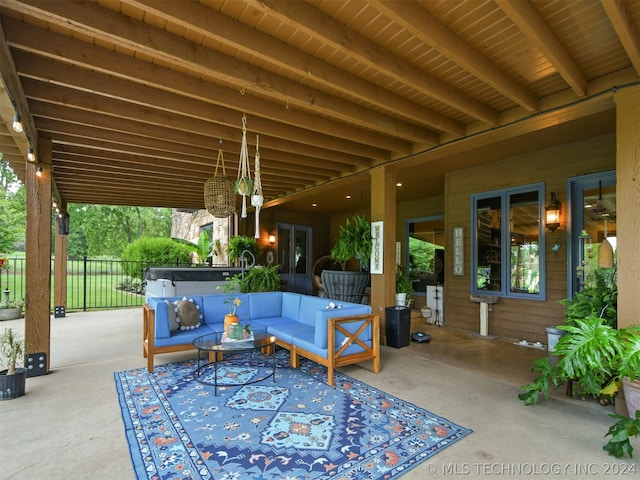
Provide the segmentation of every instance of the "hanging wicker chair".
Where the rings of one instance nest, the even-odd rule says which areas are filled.
[[[214,175],[205,182],[204,191],[204,204],[207,211],[217,218],[226,218],[235,212],[235,204],[236,202],[233,182],[226,177],[222,148],[218,153],[218,158]],[[218,175],[218,168],[221,162],[223,175]]]

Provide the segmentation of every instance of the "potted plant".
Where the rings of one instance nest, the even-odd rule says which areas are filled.
[[[229,313],[226,314],[224,320],[224,331],[228,334],[230,325],[233,325],[233,330],[237,329],[236,324],[239,325],[239,318],[235,311],[242,305],[242,300],[237,296],[241,291],[240,285],[242,280],[239,274],[229,278],[223,285],[216,287],[218,289],[222,289],[226,296],[223,302],[229,306]],[[240,327],[240,330],[250,334],[250,327],[247,323],[244,327]]]
[[[560,357],[554,366],[547,357],[534,360],[533,371],[539,373],[532,383],[520,387],[526,391],[518,396],[527,406],[538,403],[540,393],[548,399],[551,386],[557,387],[569,381],[575,382],[579,385],[581,393],[587,395],[612,397],[618,393],[621,383],[625,379],[625,389],[630,388],[627,384],[636,382],[640,376],[640,325],[636,324],[628,327],[617,329],[608,324],[607,318],[591,315],[583,319],[574,319],[571,325],[565,325],[557,327],[568,332],[558,340],[554,353]],[[613,455],[623,455],[625,450],[631,456],[633,449],[628,441],[630,437],[638,434],[638,406],[630,400],[628,407],[631,418],[612,415],[617,421],[607,435],[613,436],[603,448]]]
[[[227,252],[229,256],[230,261],[233,262],[241,257],[246,250],[255,258],[259,254],[259,248],[255,238],[251,237],[238,235],[230,238],[228,244]]]
[[[367,264],[371,256],[373,242],[373,238],[371,232],[371,226],[369,220],[365,217],[361,215],[355,215],[351,219],[347,218],[345,225],[340,226],[338,239],[331,251],[331,257],[340,263],[344,269],[347,262],[352,259],[357,259],[361,267]]]
[[[23,308],[24,304],[24,300],[20,299],[18,300],[6,300],[0,303],[0,321],[5,320],[9,320],[18,319],[22,317]]]
[[[242,293],[259,292],[272,292],[280,290],[280,276],[278,272],[279,265],[267,266],[262,266],[258,265],[251,268],[239,282],[239,288]]]
[[[7,400],[19,397],[24,395],[27,369],[22,367],[17,367],[18,362],[23,361],[28,352],[28,346],[24,340],[18,340],[12,328],[6,328],[0,339],[0,360],[3,365],[7,366],[7,370],[0,371],[0,400]]]
[[[337,300],[364,304],[368,303],[368,296],[366,290],[369,284],[369,273],[365,270],[371,256],[372,246],[372,239],[370,222],[363,215],[356,215],[346,220],[345,225],[340,226],[338,239],[330,253],[330,257],[340,265],[343,270],[322,270],[321,275],[321,281],[326,297]],[[354,259],[359,263],[358,271],[346,271],[347,262]]]
[[[406,306],[410,307],[413,302],[412,296],[414,291],[413,288],[413,284],[405,273],[401,266],[402,265],[396,265],[396,306]]]
[[[575,325],[576,320],[594,316],[605,318],[607,324],[615,328],[617,324],[617,285],[615,268],[606,270],[594,270],[592,280],[589,284],[585,285],[581,291],[575,293],[572,299],[565,299],[560,302],[565,306],[565,316],[564,323],[568,325]],[[553,353],[559,338],[566,334],[566,330],[555,327],[546,327],[549,353],[554,354],[552,361],[557,361],[557,356]]]

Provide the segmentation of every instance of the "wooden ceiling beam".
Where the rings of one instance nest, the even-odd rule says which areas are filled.
[[[379,45],[355,33],[310,5],[303,2],[252,0],[250,4],[271,16],[275,16],[280,21],[344,53],[398,81],[453,108],[494,126],[498,123],[498,112],[459,91],[437,78],[392,54],[381,49]],[[440,129],[456,134],[461,135],[464,130],[439,125]]]
[[[498,68],[483,55],[450,30],[416,3],[412,2],[384,0],[369,0],[372,5],[402,27],[452,60],[460,66],[517,104],[529,111],[538,111],[540,107],[539,99],[507,74]]]
[[[559,73],[574,91],[578,97],[585,97],[587,93],[588,81],[573,59],[533,6],[528,1],[520,1],[496,0],[497,4],[522,32],[532,44],[538,48],[555,67]]]
[[[601,3],[614,29],[635,69],[636,73],[640,75],[640,42],[639,33],[632,20],[624,2],[619,0],[601,0]]]
[[[10,31],[13,41],[14,57],[22,75],[68,85],[76,84],[77,71],[70,75],[71,65],[75,65],[82,72],[90,71],[95,81],[89,90],[99,85],[112,91],[119,80],[126,80],[124,90],[146,87],[174,94],[177,102],[188,100],[202,103],[202,108],[208,110],[209,118],[222,107],[229,111],[244,112],[268,119],[275,123],[295,126],[313,130],[326,135],[349,139],[354,142],[402,154],[410,153],[412,139],[399,139],[323,117],[316,116],[309,126],[309,115],[304,112],[248,94],[243,95],[236,89],[221,86],[192,77],[183,75],[173,70],[155,65],[89,44],[79,44],[70,38],[15,21],[7,20],[5,24]],[[28,53],[38,55],[37,62]],[[66,52],[63,58],[58,52]],[[88,77],[86,72],[80,79]]]
[[[135,51],[199,74],[216,79],[231,87],[255,92],[273,100],[345,122],[351,123],[398,138],[422,138],[421,142],[433,145],[437,135],[425,129],[356,104],[279,76],[240,61],[232,57],[199,45],[160,29],[130,18],[124,19],[120,13],[91,3],[52,2],[37,0],[4,0],[8,7],[16,11],[27,13],[41,20],[61,27],[76,30],[78,34],[96,36],[114,43],[116,47]]]
[[[462,125],[443,115],[400,96],[384,90],[369,82],[321,60],[298,49],[242,24],[198,3],[190,3],[187,8],[184,2],[147,0],[123,0],[123,3],[129,4],[158,16],[166,21],[242,51],[285,70],[310,78],[330,89],[336,89],[349,96],[358,99],[378,108],[383,108],[393,115],[399,115],[410,121],[417,121],[428,128],[460,134],[464,131]],[[423,78],[426,72],[419,72]]]
[[[128,85],[123,81],[102,79],[102,83],[111,87],[97,87],[90,94],[85,87],[89,87],[101,78],[95,78],[88,72],[76,72],[78,79],[76,85],[70,86],[48,83],[30,78],[23,78],[23,84],[30,98],[42,100],[46,99],[66,106],[131,120],[142,120],[145,124],[174,129],[223,140],[241,141],[241,128],[242,112],[232,111],[219,107],[213,111],[201,102],[189,99],[180,99],[164,92],[152,91],[148,88],[137,85]],[[283,125],[258,117],[247,118],[248,132],[254,140],[256,134],[260,134],[262,142],[268,146],[278,144],[285,146],[288,142],[312,146],[327,151],[332,151],[351,155],[356,165],[366,167],[371,165],[371,158],[389,160],[389,152],[343,139],[322,134],[306,129]]]
[[[144,146],[157,150],[165,150],[180,156],[184,151],[192,151],[193,147],[202,149],[203,163],[208,163],[213,153],[217,151],[217,138],[186,131],[182,131],[157,125],[152,125],[133,119],[104,114],[100,110],[90,111],[71,109],[69,105],[63,106],[33,99],[32,106],[34,116],[44,119],[55,119],[73,124],[65,132],[72,133],[80,126],[91,129],[95,132],[91,138],[102,138],[133,147]],[[260,148],[272,151],[285,151],[308,159],[311,164],[336,166],[338,171],[354,171],[358,165],[365,169],[367,165],[360,164],[361,158],[345,153],[336,152],[295,142],[291,142],[264,136],[260,141]],[[247,143],[253,148],[255,138],[250,138]],[[39,121],[38,128],[45,128]]]
[[[210,175],[214,174],[216,161],[213,157],[208,165],[177,162],[173,160],[163,159],[156,156],[152,158],[118,152],[111,152],[107,155],[103,150],[87,147],[54,143],[53,148],[53,156],[57,161],[63,158],[70,159],[94,159],[94,161],[122,165],[122,168],[144,168],[151,165],[156,168],[160,167],[164,170],[177,173],[184,171],[202,173]],[[304,179],[309,178],[315,181],[320,181],[340,175],[340,171],[336,170],[322,169],[297,163],[285,163],[269,159],[261,154],[262,166],[262,173],[285,175],[290,178]],[[229,175],[238,169],[229,166],[233,163],[227,159],[232,157],[227,152],[226,169]]]

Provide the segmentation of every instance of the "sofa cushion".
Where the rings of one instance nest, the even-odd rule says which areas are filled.
[[[225,294],[210,294],[203,296],[203,306],[202,310],[205,324],[211,324],[224,323],[224,318],[231,310],[231,303],[224,303],[229,299],[229,295]],[[233,294],[233,298],[239,298],[241,303],[236,310],[236,314],[239,318],[239,322],[243,325],[249,323],[250,317],[249,294]]]
[[[288,319],[297,321],[298,319],[300,307],[301,295],[296,293],[288,292],[282,292],[282,307],[281,316]]]
[[[154,338],[154,347],[164,347],[178,345],[191,345],[194,339],[202,335],[206,335],[215,332],[209,325],[201,325],[200,327],[190,330],[179,330],[169,337],[163,338]]]
[[[275,318],[270,320],[267,326],[267,333],[274,335],[279,339],[287,343],[292,344],[294,335],[300,335],[309,334],[313,336],[313,327],[302,324],[296,321],[282,318]]]
[[[170,333],[174,332],[179,329],[180,326],[176,318],[176,305],[168,300],[164,300],[167,305],[167,322]]]
[[[332,303],[329,299],[304,295],[300,297],[300,307],[298,317],[298,321],[310,326],[315,327],[316,321],[316,312],[323,311],[327,309]]]
[[[196,304],[192,299],[184,298],[176,302],[175,303],[175,318],[177,323],[178,321],[180,330],[192,330],[201,326],[203,316],[200,311],[200,306]]]
[[[371,313],[371,307],[366,305],[350,304],[351,306],[340,308],[317,310],[315,313],[315,332],[314,343],[319,347],[325,349],[327,348],[329,318],[368,314]],[[362,322],[352,322],[344,325],[347,330],[354,333],[360,326]],[[344,335],[336,332],[336,343],[341,343],[344,339]],[[367,340],[371,340],[371,327],[369,326],[366,333]]]
[[[258,293],[252,293],[249,297],[250,317],[252,322],[257,319],[281,317],[282,315],[282,292],[260,292]]]

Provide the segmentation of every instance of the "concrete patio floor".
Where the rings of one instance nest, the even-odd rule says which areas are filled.
[[[424,326],[432,336],[431,343],[400,348],[382,347],[382,373],[374,374],[369,371],[369,363],[340,369],[347,374],[475,431],[401,477],[408,480],[431,478],[603,478],[614,475],[640,476],[639,458],[619,460],[609,456],[602,449],[611,420],[607,415],[613,411],[612,407],[603,407],[593,400],[580,400],[567,397],[563,389],[554,393],[551,399],[533,407],[526,407],[518,400],[519,386],[530,381],[531,359],[545,355],[544,351],[517,346],[507,339],[486,340],[442,327]],[[10,480],[42,478],[51,479],[129,480],[134,478],[116,394],[113,372],[144,366],[141,343],[141,308],[103,312],[69,313],[63,318],[52,318],[50,374],[27,379],[27,395],[0,403],[0,480]],[[155,363],[165,363],[193,357],[194,351],[158,356]],[[0,328],[23,329],[24,320],[0,322]],[[640,449],[635,438],[636,453],[640,456]]]

